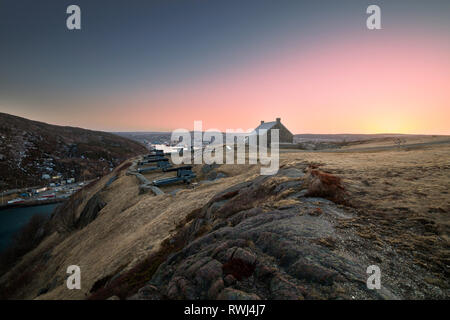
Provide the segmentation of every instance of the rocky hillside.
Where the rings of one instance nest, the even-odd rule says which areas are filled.
[[[72,177],[84,180],[100,176],[110,171],[110,169],[129,157],[146,152],[145,147],[136,142],[110,133],[87,130],[79,128],[58,126],[30,120],[7,114],[0,113],[0,190],[40,185],[44,183],[43,175],[56,176],[59,172],[64,177],[68,178]]]
[[[163,194],[141,192],[140,181],[133,172],[139,159],[135,158],[116,168],[109,174],[82,189],[56,211],[50,220],[47,234],[37,247],[0,273],[0,298],[7,299],[447,299],[450,291],[448,262],[449,234],[450,229],[448,187],[450,179],[450,144],[412,149],[365,153],[286,152],[280,154],[280,170],[275,176],[261,176],[258,165],[195,165],[196,182],[188,186],[182,184],[162,187]],[[82,286],[80,290],[68,290],[65,282],[67,266],[75,264],[82,269]],[[377,265],[381,271],[381,290],[369,290],[366,285],[368,266]],[[168,177],[171,173],[153,172],[144,175],[149,180]]]

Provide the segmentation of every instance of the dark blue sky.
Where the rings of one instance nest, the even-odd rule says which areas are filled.
[[[308,27],[308,20],[312,18],[311,14],[320,14],[320,6],[305,5],[300,1],[285,1],[282,5],[277,1],[248,0],[244,1],[182,1],[165,0],[155,1],[134,0],[130,1],[28,1],[2,1],[0,13],[0,41],[2,48],[0,55],[1,65],[0,94],[12,97],[27,95],[35,97],[51,95],[93,91],[143,83],[154,86],[174,78],[189,77],[208,68],[223,67],[234,58],[245,59],[248,47],[261,45],[281,28],[287,29],[293,25]],[[70,31],[65,28],[66,6],[77,3],[82,9],[82,31]]]

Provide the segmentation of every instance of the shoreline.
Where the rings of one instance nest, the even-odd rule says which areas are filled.
[[[22,203],[18,203],[6,204],[0,205],[0,211],[6,209],[22,207],[29,207],[57,203],[66,201],[68,199],[57,198],[55,199],[41,200],[27,201]]]

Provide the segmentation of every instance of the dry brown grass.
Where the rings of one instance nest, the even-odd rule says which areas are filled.
[[[446,287],[446,279],[449,275],[450,247],[450,145],[436,145],[413,150],[396,150],[373,152],[343,153],[287,153],[283,155],[285,163],[318,163],[320,169],[341,177],[351,204],[360,212],[354,221],[342,222],[342,227],[354,227],[359,236],[383,247],[385,243],[392,245],[400,254],[404,254],[410,262],[425,268],[435,281]]]
[[[291,152],[281,153],[280,165],[304,168],[311,165],[340,179],[350,201],[359,212],[355,218],[341,224],[341,228],[353,228],[363,237],[382,246],[389,243],[402,252],[411,256],[412,262],[423,266],[430,271],[430,281],[444,282],[442,277],[448,276],[449,225],[450,199],[448,192],[450,185],[450,145],[439,145],[410,151],[396,150],[377,152],[339,153]],[[191,188],[181,185],[175,188],[185,188],[174,196],[167,194],[156,196],[150,194],[138,195],[138,179],[121,172],[118,179],[107,188],[103,195],[107,204],[100,212],[96,220],[81,230],[76,230],[65,238],[55,234],[44,241],[34,250],[25,256],[19,266],[32,262],[36,255],[48,249],[51,255],[44,268],[38,273],[21,298],[35,298],[38,290],[57,276],[58,282],[54,289],[38,297],[40,299],[85,299],[95,282],[112,274],[119,269],[126,272],[160,249],[162,242],[176,232],[175,227],[190,213],[206,204],[216,193],[240,182],[252,179],[260,175],[258,166],[224,165],[216,170],[226,173],[228,177]],[[67,266],[73,264],[80,265],[82,272],[82,290],[67,290],[64,281]],[[88,192],[97,193],[110,177],[106,176]],[[325,238],[322,245],[330,246],[334,245]],[[290,203],[278,203],[281,207]],[[147,177],[157,177],[159,173]]]
[[[137,179],[133,176],[127,176],[124,171],[119,174],[119,178],[102,192],[102,196],[107,204],[99,213],[98,217],[92,222],[81,230],[75,230],[66,237],[56,234],[45,241],[42,245],[51,246],[51,256],[44,269],[37,274],[22,297],[27,298],[36,298],[37,292],[58,276],[56,288],[38,297],[38,299],[85,299],[95,282],[113,273],[119,268],[126,266],[122,271],[126,272],[153,253],[158,251],[163,241],[175,232],[175,227],[185,218],[187,214],[202,206],[215,194],[223,189],[249,178],[256,176],[258,171],[247,167],[244,174],[234,177],[225,178],[215,182],[199,185],[194,188],[187,188],[183,184],[175,187],[184,189],[175,196],[168,194],[157,196],[150,194],[139,195]],[[67,290],[64,280],[66,276],[66,267],[73,264],[80,266],[82,274],[82,290]],[[89,190],[85,192],[85,200],[101,190],[111,176],[106,176]],[[24,257],[19,266],[31,261],[39,250],[35,250]],[[84,200],[80,208],[87,204]],[[80,214],[82,209],[78,209],[76,214]]]

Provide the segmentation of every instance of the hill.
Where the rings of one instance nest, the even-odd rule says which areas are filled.
[[[139,143],[110,133],[89,130],[73,127],[52,125],[7,114],[0,112],[0,190],[26,187],[44,184],[46,180],[41,178],[45,174],[52,176],[60,174],[67,178],[72,177],[84,180],[93,178],[107,173],[115,166],[124,160],[138,154],[145,153],[145,147]]]
[[[142,193],[140,189],[141,180],[132,173],[139,158],[132,159],[74,195],[51,218],[45,238],[0,277],[0,297],[14,299],[210,299],[445,299],[448,295],[449,200],[448,196],[450,143],[384,150],[347,152],[294,150],[280,154],[280,170],[276,176],[259,176],[259,165],[193,165],[197,178],[190,186],[182,185],[162,186],[163,194]],[[68,290],[65,284],[67,265],[80,265],[83,280],[81,290]],[[367,266],[377,265],[382,273],[381,290],[369,290],[366,286]],[[171,173],[154,172],[144,174],[147,180],[169,177]]]

